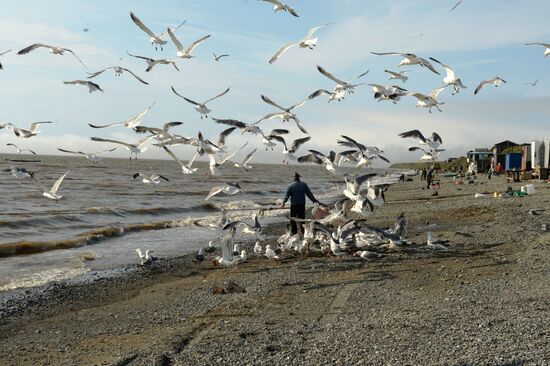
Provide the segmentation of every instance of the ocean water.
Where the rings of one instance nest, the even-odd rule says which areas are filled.
[[[199,219],[206,223],[216,221],[221,207],[228,209],[230,219],[250,220],[251,215],[262,207],[274,207],[277,200],[282,199],[295,171],[299,171],[319,200],[329,199],[341,192],[342,182],[320,166],[294,166],[254,164],[254,168],[248,172],[229,166],[223,168],[223,177],[210,178],[206,162],[200,162],[196,165],[199,169],[195,175],[182,175],[176,163],[171,160],[143,160],[105,159],[96,165],[81,157],[40,156],[41,163],[16,163],[4,161],[5,158],[18,159],[34,159],[29,156],[4,155],[0,157],[4,169],[12,165],[32,170],[48,189],[59,176],[69,171],[59,191],[64,197],[57,202],[42,197],[41,192],[29,179],[17,179],[7,172],[0,175],[0,291],[43,284],[51,281],[73,277],[92,271],[112,269],[139,262],[135,248],[152,249],[158,257],[178,256],[203,246],[219,234],[213,230],[195,226],[192,222]],[[208,201],[203,200],[212,187],[220,182],[241,182],[243,192],[234,196],[214,197]],[[160,174],[168,178],[169,182],[161,181],[160,185],[148,185],[132,178],[135,172]],[[260,220],[267,224],[286,212],[272,210]]]

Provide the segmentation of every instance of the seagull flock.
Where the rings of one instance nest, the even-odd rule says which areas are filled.
[[[348,255],[371,261],[382,256],[381,251],[402,250],[406,244],[407,220],[403,212],[391,228],[379,228],[367,223],[367,217],[384,204],[384,194],[391,185],[398,183],[401,174],[378,175],[367,170],[378,160],[389,162],[380,148],[363,144],[355,138],[343,135],[336,141],[341,151],[320,151],[311,149],[300,153],[311,139],[305,125],[297,114],[303,106],[324,95],[328,96],[328,102],[342,101],[362,86],[371,86],[375,100],[397,103],[406,97],[416,98],[416,108],[436,109],[442,113],[440,94],[450,86],[454,96],[467,87],[452,67],[433,57],[423,57],[409,52],[370,52],[377,56],[401,56],[397,67],[405,66],[411,69],[400,71],[385,69],[391,80],[399,81],[400,85],[375,84],[364,81],[369,69],[350,79],[337,77],[320,65],[315,65],[318,72],[336,85],[331,89],[318,89],[293,105],[279,103],[265,95],[260,95],[260,100],[274,109],[263,117],[244,122],[231,118],[215,118],[211,103],[232,91],[230,87],[201,103],[186,93],[178,92],[174,86],[169,87],[175,95],[193,106],[202,118],[227,127],[211,140],[198,130],[196,137],[177,134],[173,130],[184,123],[177,121],[166,122],[160,127],[141,126],[143,117],[154,107],[155,103],[125,121],[102,124],[89,123],[89,127],[95,129],[123,127],[143,136],[134,142],[96,137],[90,139],[105,147],[96,152],[86,152],[57,148],[63,153],[83,156],[95,164],[101,161],[104,155],[117,150],[113,145],[123,145],[129,152],[129,159],[136,158],[151,146],[164,150],[177,164],[184,176],[196,174],[198,170],[193,164],[197,157],[207,157],[210,177],[223,177],[224,166],[230,165],[248,172],[253,170],[252,162],[257,148],[246,150],[248,142],[234,151],[228,151],[227,140],[235,130],[261,140],[267,151],[282,147],[282,163],[316,164],[323,167],[343,183],[341,198],[331,205],[315,207],[326,212],[325,218],[318,220],[304,220],[291,218],[303,228],[303,234],[290,235],[290,230],[278,239],[277,244],[262,245],[265,237],[257,214],[253,215],[251,223],[241,220],[230,221],[224,209],[217,224],[204,226],[217,231],[217,239],[212,241],[196,255],[199,262],[205,260],[208,254],[220,249],[222,254],[211,261],[216,265],[230,266],[247,260],[249,254],[233,241],[236,237],[250,235],[255,239],[254,253],[275,260],[280,259],[288,252],[295,251],[305,255],[316,252],[338,257]],[[186,24],[187,20],[161,33],[155,33],[131,11],[130,21],[145,34],[156,51],[164,51],[170,40],[175,48],[175,58],[154,58],[126,52],[128,56],[143,60],[147,65],[145,72],[152,74],[157,65],[168,65],[180,72],[177,62],[192,58],[197,47],[207,42],[212,34],[206,34],[184,47],[176,32]],[[421,152],[420,161],[433,163],[438,159],[443,141],[435,131],[428,139],[417,129],[398,134],[403,138],[413,138],[419,142],[408,150]],[[63,81],[64,84],[86,86],[90,94],[104,91],[99,84],[91,81],[110,71],[117,76],[127,74],[145,87],[150,84],[129,68],[117,64],[94,72],[88,72],[86,79]],[[445,73],[442,83],[428,93],[414,92],[404,88],[414,65],[440,76],[440,67]],[[30,179],[41,191],[43,197],[57,201],[63,198],[59,188],[69,172],[62,174],[49,189],[44,187],[37,173],[20,167],[13,166],[3,170],[18,179]],[[279,48],[267,62],[271,66],[292,48],[313,50],[317,47],[319,31],[335,23],[326,23],[311,28],[303,38],[288,43]],[[18,51],[16,55],[28,55],[45,48],[53,55],[71,54],[86,70],[88,65],[71,49],[42,43],[34,43]],[[39,127],[55,121],[32,122],[27,129],[11,123],[0,123],[0,129],[10,130],[21,139],[35,138],[40,132]],[[234,196],[244,191],[240,182],[223,182],[212,187],[205,200],[211,200],[220,195]],[[135,172],[133,178],[151,186],[171,181],[161,174]],[[263,122],[276,119],[306,135],[292,140],[285,136],[290,133],[290,128],[275,128],[269,131],[263,129]],[[194,150],[193,158],[184,164],[170,148],[178,145],[188,145]],[[272,4],[275,13],[282,12],[298,18],[298,12],[292,7],[277,0],[258,0]],[[474,91],[476,95],[489,85],[497,86],[507,83],[502,77],[495,76],[480,82]],[[447,250],[444,241],[435,241],[429,231],[426,246],[433,250]],[[151,264],[157,258],[136,248],[143,265]],[[543,46],[545,58],[550,54],[550,44],[537,42],[525,44]],[[21,148],[14,144],[8,144],[20,153],[29,152],[36,155],[34,150]],[[212,53],[215,63],[231,55]],[[458,1],[451,10],[455,10],[463,1]],[[12,50],[0,52],[2,57]],[[535,87],[539,80],[528,84]],[[0,71],[7,65],[0,63]],[[235,158],[244,151],[242,158]]]

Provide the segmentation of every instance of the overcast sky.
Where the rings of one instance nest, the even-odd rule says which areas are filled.
[[[443,157],[462,155],[468,150],[508,139],[520,143],[550,136],[550,57],[544,59],[542,46],[524,46],[530,42],[550,42],[550,30],[547,17],[550,12],[550,2],[546,0],[466,0],[451,13],[454,1],[438,0],[337,0],[287,0],[301,16],[297,19],[286,13],[274,13],[270,4],[254,0],[227,0],[103,1],[66,0],[46,1],[3,0],[0,16],[0,52],[12,48],[12,52],[0,57],[4,70],[0,71],[0,121],[26,127],[33,121],[52,120],[56,125],[43,125],[41,134],[30,139],[18,139],[9,131],[0,129],[0,152],[12,152],[6,143],[13,142],[45,154],[54,154],[58,148],[98,151],[112,145],[89,141],[91,136],[108,137],[133,142],[141,137],[120,126],[99,130],[88,127],[87,123],[108,123],[126,120],[156,101],[156,105],[142,120],[142,125],[159,125],[167,121],[184,121],[174,132],[193,137],[200,130],[213,140],[223,128],[209,119],[202,120],[192,106],[169,91],[172,84],[181,94],[202,102],[231,86],[227,95],[211,104],[212,116],[252,122],[275,109],[259,100],[262,93],[284,106],[295,104],[319,88],[332,89],[334,84],[315,69],[320,64],[338,78],[349,79],[369,69],[365,82],[383,84],[388,82],[384,69],[398,70],[399,56],[374,56],[370,51],[412,52],[427,58],[431,56],[451,66],[468,88],[455,97],[447,89],[440,96],[444,113],[415,108],[416,99],[409,97],[396,104],[374,101],[370,87],[360,87],[343,101],[327,103],[325,96],[308,102],[296,112],[313,139],[306,147],[327,151],[336,148],[335,140],[344,133],[366,144],[381,147],[392,161],[417,161],[418,154],[406,150],[414,141],[400,139],[397,133],[417,128],[428,135],[435,130],[442,136],[447,153]],[[178,60],[179,71],[163,64],[147,74],[145,63],[127,56],[125,51],[154,58],[175,58],[175,46],[169,41],[162,52],[154,50],[147,37],[130,19],[131,10],[152,30],[159,33],[187,19],[187,24],[175,33],[184,45],[206,34],[213,36],[197,47],[192,60]],[[61,81],[87,78],[86,73],[115,65],[127,66],[151,84],[143,85],[127,75],[116,77],[110,71],[94,79],[106,92],[89,94],[86,87],[65,85]],[[301,39],[311,27],[330,22],[336,23],[318,31],[319,43],[315,50],[292,48],[272,66],[267,62],[277,49],[288,42]],[[408,66],[410,80],[402,86],[412,91],[427,94],[442,83],[442,77],[417,66]],[[44,48],[19,57],[16,51],[36,42],[72,48],[88,66],[87,71],[71,56],[50,55]],[[509,82],[497,88],[488,87],[475,97],[473,92],[479,82],[498,75]],[[233,134],[227,142],[235,147],[250,138],[250,146],[260,146],[260,138]],[[273,153],[259,149],[258,162],[280,162],[281,154],[278,147]],[[165,158],[163,150],[150,148],[140,158]],[[260,124],[266,130],[285,126],[279,119]],[[192,147],[186,146],[175,149],[183,159],[192,155]],[[218,63],[213,60],[212,52],[231,54]],[[292,124],[288,124],[292,131],[291,139],[303,136]],[[111,156],[127,157],[127,151],[120,149]],[[538,79],[539,83],[535,88],[526,84]]]

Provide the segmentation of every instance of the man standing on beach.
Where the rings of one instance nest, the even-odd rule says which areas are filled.
[[[287,190],[286,195],[281,206],[283,209],[286,203],[290,199],[291,203],[290,212],[290,216],[294,218],[298,218],[305,219],[305,195],[314,203],[320,202],[314,197],[307,184],[300,180],[300,175],[296,172],[294,176],[294,182],[289,185]],[[296,222],[291,220],[291,229],[292,235],[298,234],[298,227]]]

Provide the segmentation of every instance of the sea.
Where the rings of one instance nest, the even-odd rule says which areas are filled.
[[[87,274],[91,272],[103,272],[123,268],[140,262],[135,249],[151,250],[160,258],[180,256],[204,246],[220,234],[215,230],[195,225],[196,221],[206,224],[216,222],[221,208],[228,210],[229,218],[251,222],[251,214],[263,211],[260,220],[263,224],[284,220],[285,211],[264,209],[278,206],[293,178],[294,172],[298,171],[319,200],[327,201],[339,195],[343,187],[342,180],[333,176],[321,166],[255,164],[249,172],[228,165],[222,167],[223,177],[211,178],[206,161],[195,163],[198,170],[194,175],[183,175],[178,165],[173,160],[146,160],[106,159],[96,164],[82,157],[11,155],[0,155],[2,170],[14,166],[34,171],[42,184],[49,189],[56,179],[68,172],[58,192],[64,196],[58,202],[42,197],[42,191],[29,179],[18,179],[7,172],[0,173],[0,292],[23,287],[32,287]],[[204,200],[212,187],[224,182],[240,182],[243,192],[233,196],[215,196],[208,201]],[[162,180],[158,185],[145,184],[139,179],[132,179],[135,172],[149,175],[154,173],[165,176],[169,181]],[[14,162],[8,160],[40,160],[40,162]]]

